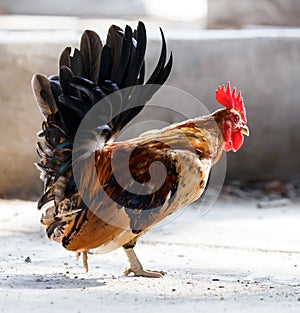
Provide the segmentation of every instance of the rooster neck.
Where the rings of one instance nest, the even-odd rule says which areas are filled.
[[[212,165],[214,165],[220,158],[223,150],[224,140],[218,124],[215,120],[214,116],[210,115],[188,120],[168,126],[158,131],[148,131],[142,134],[138,137],[125,142],[116,142],[111,145],[119,145],[124,147],[127,145],[132,145],[148,144],[149,147],[156,146],[159,142],[165,144],[174,150],[190,151],[196,153],[200,159],[211,159]]]
[[[209,115],[193,119],[177,124],[176,128],[181,130],[187,138],[195,150],[201,157],[208,158],[212,159],[212,165],[216,164],[221,156],[223,149],[224,142],[223,137],[218,124],[213,115]]]

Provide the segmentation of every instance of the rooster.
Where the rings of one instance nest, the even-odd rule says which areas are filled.
[[[134,252],[134,247],[138,239],[160,221],[180,208],[198,199],[205,190],[212,166],[218,162],[223,150],[236,152],[243,143],[243,135],[249,135],[244,104],[240,92],[236,95],[236,89],[231,90],[230,84],[217,88],[216,99],[223,107],[210,115],[188,120],[168,126],[160,130],[149,131],[136,138],[123,141],[116,140],[118,134],[142,109],[169,76],[173,61],[172,52],[168,60],[164,35],[161,29],[162,46],[158,62],[149,79],[145,82],[145,67],[146,31],[143,23],[139,22],[137,29],[133,31],[128,25],[124,30],[114,25],[110,26],[105,46],[95,32],[86,30],[81,37],[80,50],[76,49],[72,55],[69,47],[62,52],[59,62],[59,75],[47,77],[42,74],[34,74],[32,81],[33,93],[45,119],[38,135],[40,139],[37,145],[39,160],[36,165],[40,171],[44,186],[44,192],[38,203],[38,208],[43,210],[41,221],[49,238],[62,244],[65,249],[77,252],[77,256],[82,255],[84,268],[88,270],[87,251],[96,248],[102,254],[123,246],[131,266],[124,273],[147,277],[161,277],[164,272],[145,270]],[[75,149],[76,134],[86,114],[98,104],[102,104],[97,125],[91,125],[89,134],[81,138],[81,145]],[[118,93],[117,101],[106,101],[113,93]],[[130,176],[124,174],[117,177],[116,173],[126,173],[128,167],[130,171]],[[128,92],[121,92],[125,87]]]

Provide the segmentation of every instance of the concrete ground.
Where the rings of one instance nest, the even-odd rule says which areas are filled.
[[[90,270],[86,275],[80,262],[75,260],[75,256],[55,243],[48,240],[39,225],[39,213],[35,203],[16,200],[1,200],[0,227],[1,248],[0,253],[0,312],[136,312],[222,312],[300,312],[300,201],[281,201],[274,206],[258,208],[256,200],[245,200],[223,195],[206,215],[202,215],[198,205],[185,209],[177,216],[157,227],[142,238],[136,248],[137,253],[146,268],[163,270],[168,273],[161,279],[127,277],[122,274],[128,264],[124,252],[120,249],[105,255],[94,254],[89,256]]]

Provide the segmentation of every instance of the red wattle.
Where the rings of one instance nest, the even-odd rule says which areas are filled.
[[[238,150],[239,150],[243,143],[244,139],[244,138],[241,132],[239,131],[232,134],[232,151],[235,152]]]
[[[231,151],[232,149],[232,143],[230,140],[229,142],[225,142],[224,147],[224,151],[227,152]]]
[[[227,152],[231,150],[232,150],[232,140],[231,125],[224,123],[223,127],[224,143],[224,151]]]

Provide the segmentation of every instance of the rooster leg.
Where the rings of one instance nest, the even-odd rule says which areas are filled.
[[[154,271],[144,270],[142,265],[138,258],[133,249],[133,247],[129,247],[123,246],[124,249],[126,253],[130,264],[130,268],[126,270],[125,269],[124,275],[129,275],[130,273],[134,273],[134,276],[148,277],[153,278],[158,278],[162,277],[165,273],[161,271]]]
[[[76,252],[76,255],[77,261],[81,255],[82,252],[82,254],[83,267],[84,267],[87,273],[88,271],[88,258],[87,251],[84,251],[80,252]]]

